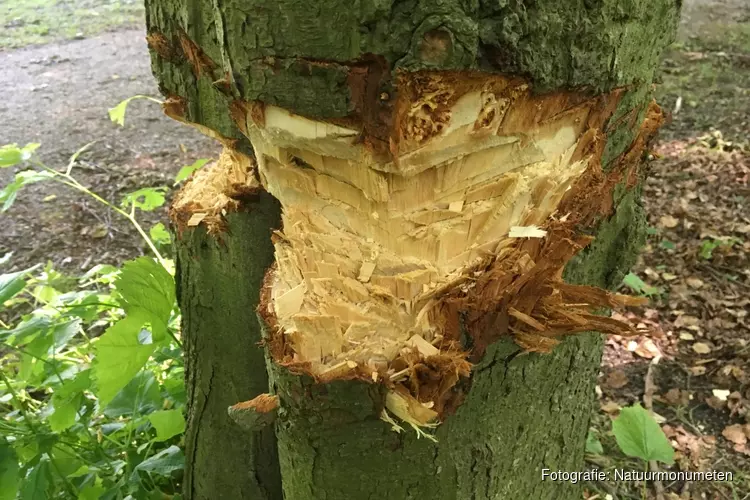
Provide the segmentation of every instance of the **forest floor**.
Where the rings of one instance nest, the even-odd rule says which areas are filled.
[[[650,295],[651,305],[622,317],[650,334],[633,339],[611,337],[607,340],[600,377],[600,410],[593,420],[593,433],[603,443],[603,453],[588,454],[591,465],[607,469],[643,470],[643,466],[618,453],[609,422],[622,408],[636,402],[650,403],[676,451],[676,465],[668,470],[721,470],[734,472],[734,482],[677,482],[651,486],[648,497],[676,499],[750,499],[750,265],[750,4],[739,2],[686,2],[679,37],[664,59],[656,99],[673,118],[662,130],[643,195],[649,223],[648,243],[634,270],[630,289],[623,285],[623,291]],[[587,498],[642,498],[637,483],[590,484]]]
[[[651,334],[635,339],[608,338],[601,373],[600,410],[593,419],[594,433],[604,446],[602,452],[588,454],[592,467],[640,469],[617,451],[609,420],[623,407],[644,399],[651,402],[678,454],[674,470],[731,470],[736,474],[734,483],[697,482],[661,484],[663,498],[749,499],[750,495],[750,265],[750,211],[748,207],[750,165],[750,8],[745,0],[685,0],[680,36],[664,59],[657,89],[658,101],[673,117],[662,131],[643,196],[650,223],[648,244],[628,283],[652,299],[650,306],[628,314],[628,319]],[[81,146],[95,140],[72,173],[90,189],[117,203],[125,194],[144,187],[170,186],[180,167],[218,154],[217,146],[193,130],[168,120],[154,102],[138,100],[129,105],[124,128],[111,123],[106,111],[124,99],[139,94],[158,96],[144,39],[142,24],[141,0],[19,0],[0,8],[0,88],[6,89],[0,108],[0,144],[40,142],[39,156],[49,167],[62,167]],[[0,214],[0,273],[48,260],[59,271],[78,275],[97,263],[116,264],[145,252],[135,230],[112,210],[61,185],[42,183],[26,187],[10,210]],[[587,484],[587,498],[641,498],[637,484],[621,483]],[[146,227],[166,219],[163,211],[141,214]],[[0,169],[0,187],[8,183],[14,171]],[[657,485],[651,485],[649,497],[657,495]]]

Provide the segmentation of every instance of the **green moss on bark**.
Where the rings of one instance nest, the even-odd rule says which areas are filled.
[[[671,42],[678,17],[678,3],[674,0],[539,0],[531,3],[518,0],[401,0],[397,1],[367,0],[354,4],[346,0],[327,0],[310,3],[302,0],[190,0],[146,0],[148,28],[175,39],[178,28],[184,30],[223,71],[233,75],[233,95],[274,104],[308,116],[329,118],[346,116],[354,109],[346,79],[349,66],[369,54],[382,56],[390,71],[425,69],[474,69],[529,76],[538,92],[567,87],[589,87],[601,92],[617,86],[650,82],[661,51]],[[215,96],[190,95],[189,68],[166,68],[155,62],[154,72],[164,88],[189,99],[199,98],[202,107]],[[201,116],[204,124],[221,115]]]

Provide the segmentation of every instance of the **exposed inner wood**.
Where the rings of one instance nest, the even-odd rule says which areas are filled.
[[[224,228],[224,217],[228,211],[236,210],[239,206],[239,199],[262,189],[256,177],[255,165],[252,159],[226,146],[218,160],[194,173],[191,180],[176,195],[170,207],[170,216],[179,228],[196,226],[202,223],[206,226],[209,233],[216,234]]]
[[[463,86],[433,73],[401,92],[391,145],[392,159],[376,158],[364,145],[357,130],[296,116],[281,108],[266,105],[261,121],[247,114],[244,127],[255,148],[261,182],[283,205],[283,229],[275,238],[277,264],[268,305],[293,354],[289,362],[305,366],[307,372],[322,379],[341,378],[353,371],[369,373],[373,381],[400,379],[391,362],[406,350],[416,351],[424,358],[441,353],[444,325],[432,321],[439,297],[458,286],[466,287],[479,263],[498,256],[519,240],[509,235],[513,227],[542,225],[552,217],[565,217],[555,211],[564,194],[588,167],[599,131],[619,99],[618,93],[592,98],[570,93],[534,97],[524,83],[495,76]],[[516,312],[516,317],[534,326],[533,319]]]

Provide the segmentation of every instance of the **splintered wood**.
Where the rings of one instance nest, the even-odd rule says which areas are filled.
[[[209,233],[214,234],[220,233],[224,226],[224,217],[226,213],[236,210],[240,204],[239,200],[243,197],[257,192],[261,187],[255,176],[255,169],[252,159],[230,148],[225,148],[217,161],[202,168],[194,173],[192,179],[176,195],[170,209],[170,217],[179,230],[204,223]]]
[[[627,334],[627,326],[592,313],[594,308],[632,302],[595,288],[566,285],[561,279],[563,265],[588,242],[572,232],[572,224],[583,217],[556,212],[564,198],[589,169],[599,171],[603,127],[620,100],[621,91],[595,97],[572,92],[534,96],[522,80],[477,74],[415,73],[400,75],[386,154],[374,148],[360,130],[302,117],[270,105],[258,110],[258,103],[234,105],[233,118],[253,142],[261,185],[279,200],[283,208],[283,230],[275,233],[276,266],[268,278],[261,312],[273,327],[271,343],[275,361],[321,380],[355,378],[384,383],[392,388],[390,408],[398,414],[413,406],[412,420],[424,424],[446,408],[449,391],[470,371],[470,361],[500,335],[511,335],[527,350],[547,352],[562,334],[594,329]],[[474,338],[474,352],[464,352],[459,343],[459,313],[467,313],[469,332]]]

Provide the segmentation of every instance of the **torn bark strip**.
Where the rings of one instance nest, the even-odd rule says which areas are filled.
[[[640,301],[595,288],[569,285],[562,281],[563,267],[592,240],[577,231],[610,213],[613,186],[630,175],[661,116],[653,107],[640,135],[612,172],[603,175],[600,161],[606,138],[603,131],[623,95],[623,88],[597,97],[570,91],[535,96],[523,80],[476,73],[422,72],[399,74],[386,155],[357,128],[305,118],[272,105],[234,102],[231,115],[255,147],[259,184],[249,183],[249,160],[228,148],[216,166],[193,178],[173,206],[173,218],[187,226],[196,213],[212,212],[196,221],[219,231],[222,211],[237,209],[236,180],[229,179],[235,162],[243,162],[241,189],[267,189],[283,206],[283,230],[274,234],[276,264],[266,277],[260,311],[272,334],[268,342],[275,362],[323,382],[354,378],[390,387],[392,413],[415,425],[427,425],[455,406],[457,382],[470,375],[471,363],[480,360],[488,344],[508,334],[526,351],[549,352],[565,335],[592,330],[627,335],[635,333],[629,325],[593,313],[601,308],[634,305]],[[539,227],[533,238],[519,237],[518,228]],[[462,320],[470,338],[462,339]]]
[[[249,401],[241,402],[227,408],[228,416],[236,423],[245,430],[253,432],[263,429],[275,421],[279,402],[278,396],[266,394],[262,394]]]

